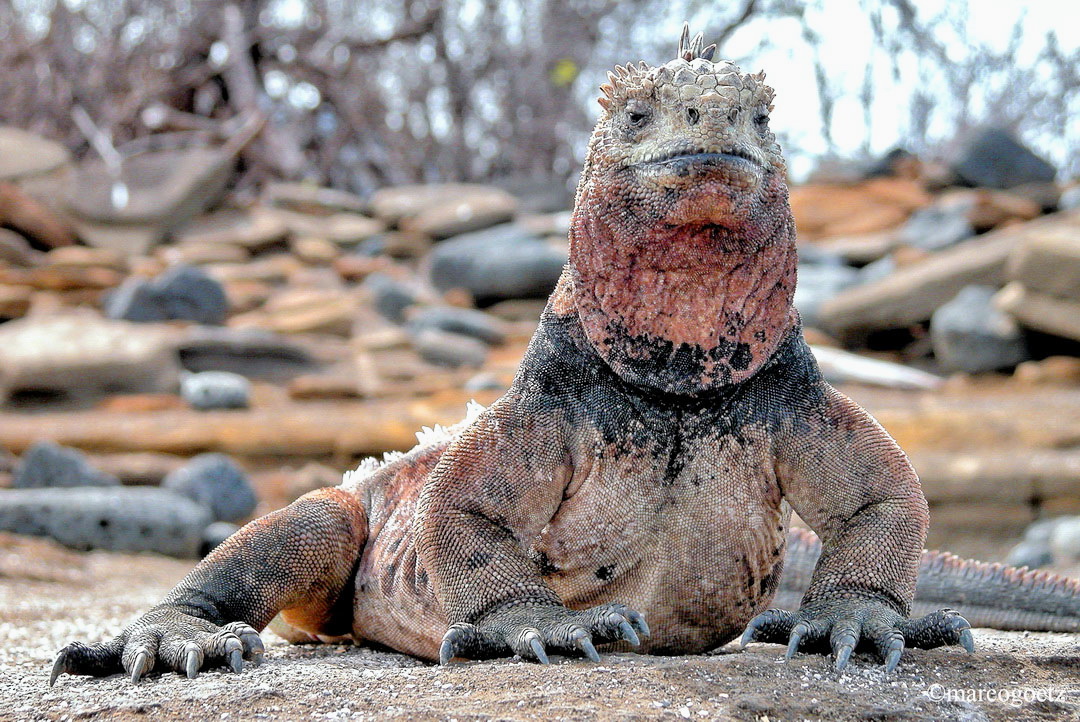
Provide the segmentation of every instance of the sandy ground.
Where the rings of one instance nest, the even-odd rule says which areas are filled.
[[[732,646],[714,654],[673,658],[628,654],[606,655],[600,665],[556,657],[549,668],[514,660],[434,667],[405,656],[342,645],[292,646],[267,631],[267,661],[240,674],[209,670],[193,681],[172,673],[151,677],[134,687],[122,674],[100,679],[63,676],[51,690],[46,683],[54,651],[72,639],[105,640],[156,600],[191,567],[188,563],[148,555],[76,554],[39,541],[25,542],[0,539],[0,720],[158,719],[211,720],[266,719],[421,719],[459,720],[722,719],[759,720],[848,719],[1004,720],[1009,719],[1080,719],[1080,635],[1011,633],[977,630],[974,656],[957,649],[907,652],[897,672],[888,677],[869,657],[857,655],[846,674],[836,674],[823,657],[801,655],[785,666],[781,646],[756,644],[739,653]]]

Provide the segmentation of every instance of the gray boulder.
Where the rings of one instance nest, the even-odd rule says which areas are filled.
[[[800,314],[804,325],[808,327],[816,327],[820,325],[819,309],[823,304],[859,281],[859,271],[836,261],[830,263],[801,263],[798,268],[798,282],[795,290],[794,303]]]
[[[105,299],[105,313],[109,318],[140,322],[152,322],[174,320],[187,320],[209,325],[222,325],[228,314],[228,302],[223,286],[196,266],[178,265],[151,279],[131,277]]]
[[[483,231],[456,236],[437,245],[429,255],[431,281],[437,289],[444,292],[453,288],[467,289],[479,304],[484,305],[506,299],[547,297],[554,288],[567,260],[566,252],[515,224],[504,224]]]
[[[128,552],[155,552],[177,557],[196,558],[202,547],[204,530],[212,521],[209,510],[202,505],[168,490],[149,487],[118,487],[15,489],[0,491],[0,530],[26,535],[47,536],[71,548],[82,550],[99,549]]]
[[[1015,320],[997,309],[991,301],[997,289],[986,286],[967,286],[950,301],[937,309],[932,315],[930,327],[931,342],[935,355],[942,365],[950,370],[977,373],[1012,367],[1030,358],[1025,339]]]
[[[974,133],[963,146],[952,166],[953,171],[965,182],[973,186],[1006,189],[1029,183],[1054,181],[1056,169],[1049,163],[1036,155],[1006,130],[995,128],[987,128]]]
[[[214,521],[236,521],[247,517],[254,511],[257,501],[255,492],[246,473],[227,456],[219,453],[208,453],[194,457],[187,465],[167,475],[162,484],[164,488],[196,501],[210,510]]]
[[[114,486],[120,484],[117,477],[94,468],[82,453],[76,449],[62,446],[47,439],[33,444],[23,456],[12,482],[13,488],[71,487],[94,486]]]
[[[968,218],[969,204],[955,202],[937,204],[916,210],[898,231],[896,239],[898,243],[930,251],[934,251],[949,247],[974,235],[975,231]]]
[[[481,367],[486,360],[489,348],[485,343],[473,337],[432,328],[428,328],[420,331],[411,337],[413,347],[424,360],[431,364],[453,368],[466,367]]]

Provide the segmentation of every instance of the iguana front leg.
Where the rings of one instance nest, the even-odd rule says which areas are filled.
[[[340,613],[339,603],[347,593],[355,564],[367,535],[366,515],[360,502],[351,494],[337,487],[308,493],[288,507],[249,523],[197,565],[165,598],[110,642],[88,645],[75,641],[58,652],[50,679],[51,686],[62,673],[102,676],[126,671],[134,682],[156,668],[172,669],[194,678],[202,668],[227,665],[235,672],[241,671],[243,657],[258,663],[264,648],[258,633],[280,612],[296,627],[328,634],[349,634],[352,608]]]
[[[486,658],[515,654],[547,664],[549,648],[600,660],[593,643],[626,640],[634,644],[649,631],[642,615],[620,604],[607,604],[587,610],[568,610],[527,555],[528,545],[550,521],[561,504],[572,466],[564,439],[551,416],[519,412],[512,394],[494,405],[451,445],[422,491],[418,508],[418,551],[450,624],[439,653],[442,664],[455,657]]]
[[[974,650],[969,623],[958,613],[947,608],[918,619],[909,619],[919,560],[928,527],[927,505],[916,474],[898,446],[866,412],[831,387],[825,386],[820,403],[796,411],[797,421],[781,431],[777,444],[777,471],[783,493],[795,510],[820,536],[824,547],[799,611],[769,610],[751,621],[741,643],[755,640],[788,644],[787,659],[800,650],[833,653],[837,670],[845,669],[852,651],[862,645],[876,651],[890,672],[897,666],[905,645],[926,648],[955,644]]]

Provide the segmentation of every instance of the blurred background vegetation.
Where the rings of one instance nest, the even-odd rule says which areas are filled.
[[[572,189],[595,114],[596,87],[611,65],[642,59],[654,64],[669,60],[682,21],[719,44],[720,54],[753,70],[764,67],[779,94],[775,123],[796,177],[804,177],[821,158],[869,159],[899,145],[923,157],[946,153],[954,139],[980,124],[1008,128],[1070,178],[1080,170],[1080,24],[1067,18],[1078,12],[1050,2],[969,3],[926,0],[735,0],[728,2],[645,0],[250,0],[229,6],[213,0],[0,0],[0,60],[6,75],[0,90],[0,120],[86,150],[95,132],[78,123],[81,108],[108,141],[118,146],[163,130],[230,132],[229,119],[255,111],[265,114],[271,127],[244,153],[243,188],[270,178],[314,181],[366,194],[381,186],[413,182],[498,180],[516,190],[553,193],[552,205],[561,206]]]

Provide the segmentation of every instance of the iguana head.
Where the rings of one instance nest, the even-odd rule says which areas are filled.
[[[763,83],[764,74],[746,75],[730,62],[712,60],[715,47],[704,48],[700,34],[691,41],[685,26],[675,59],[657,68],[643,64],[615,68],[599,99],[603,111],[592,136],[577,193],[570,234],[570,265],[568,282],[556,297],[556,309],[573,307],[592,346],[624,380],[677,393],[699,393],[748,378],[765,364],[796,320],[792,307],[796,262],[794,228],[787,197],[785,165],[778,145],[767,123],[774,91]]]
[[[701,34],[691,40],[685,25],[675,59],[655,68],[646,64],[618,66],[609,75],[598,101],[603,109],[590,142],[582,181],[606,185],[639,199],[659,222],[674,224],[699,222],[738,226],[762,194],[770,194],[771,186],[785,179],[786,169],[779,145],[768,125],[774,91],[764,83],[764,73],[746,74],[729,61],[712,61],[716,46],[703,47]]]

